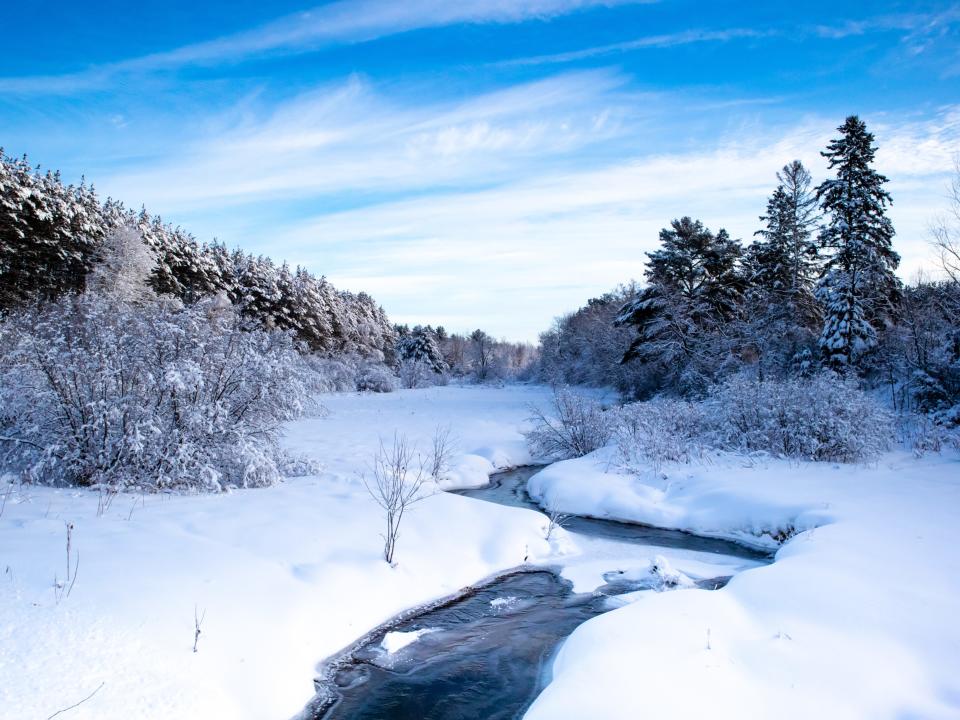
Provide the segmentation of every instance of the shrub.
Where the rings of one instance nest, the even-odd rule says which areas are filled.
[[[355,389],[361,392],[365,391],[381,393],[392,392],[397,389],[397,378],[383,363],[365,362],[359,368],[357,372]]]
[[[634,403],[623,407],[617,414],[614,433],[621,463],[628,469],[637,469],[643,465],[651,465],[658,471],[664,462],[687,462],[703,453],[703,436],[708,427],[700,405],[685,401],[666,399],[656,399],[651,401]]]
[[[554,390],[552,407],[547,411],[535,406],[531,406],[533,428],[524,434],[535,456],[558,459],[583,456],[607,444],[611,437],[612,430],[611,417],[598,402],[564,388]]]
[[[446,385],[448,381],[445,373],[437,373],[426,361],[415,359],[403,359],[398,366],[398,374],[400,382],[404,388],[412,389],[437,385]]]
[[[695,403],[674,399],[658,399],[626,405],[616,414],[615,435],[621,461],[631,471],[647,464],[658,470],[664,462],[687,462],[701,455],[705,448],[743,452],[763,452],[773,456],[818,461],[858,462],[872,459],[890,446],[893,432],[892,416],[851,380],[842,379],[830,372],[816,376],[778,381],[758,381],[738,376],[712,389],[705,400]]]
[[[0,468],[23,472],[40,482],[123,488],[217,491],[229,487],[263,486],[276,482],[286,461],[278,443],[280,424],[301,414],[317,386],[288,333],[247,328],[230,306],[211,299],[188,308],[176,301],[158,299],[133,305],[108,296],[69,295],[46,307],[29,309],[6,318],[0,329],[0,437]]]
[[[890,446],[893,432],[892,416],[869,396],[860,390],[854,380],[840,378],[830,372],[806,378],[797,378],[780,381],[758,381],[736,376],[713,390],[705,403],[712,426],[714,442],[721,448],[750,451],[762,451],[777,456],[811,460],[849,462],[869,460]]]

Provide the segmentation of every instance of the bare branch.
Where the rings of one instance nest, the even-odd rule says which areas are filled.
[[[569,514],[562,513],[554,507],[552,507],[547,511],[548,520],[548,524],[545,535],[545,538],[548,542],[557,528],[562,528],[571,517]]]
[[[78,702],[70,706],[57,711],[48,717],[47,720],[51,720],[62,713],[66,712],[75,708],[89,700],[99,692],[104,686],[106,682],[102,682],[92,693]]]

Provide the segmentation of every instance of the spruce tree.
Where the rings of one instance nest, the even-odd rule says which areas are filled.
[[[883,186],[888,180],[872,168],[876,150],[873,136],[857,116],[850,116],[839,129],[841,136],[830,143],[823,155],[837,175],[818,186],[816,193],[827,220],[819,235],[820,247],[831,252],[817,293],[824,306],[824,323],[818,343],[827,362],[838,369],[858,363],[863,354],[877,344],[877,335],[892,319],[901,292],[900,283],[894,272],[899,263],[899,256],[892,248],[894,228],[884,212],[892,199]]]
[[[813,236],[818,217],[818,203],[812,189],[812,178],[799,160],[794,160],[777,173],[778,186],[768,200],[766,214],[759,218],[766,226],[754,234],[761,237],[748,248],[744,260],[744,275],[748,285],[745,329],[746,341],[756,349],[759,374],[787,370],[791,365],[800,366],[813,348],[822,320],[815,293],[821,263],[817,243]]]
[[[408,362],[421,364],[435,374],[441,375],[447,371],[448,367],[439,348],[436,337],[429,327],[416,326],[409,333],[401,334],[396,343],[396,360],[401,363]]]

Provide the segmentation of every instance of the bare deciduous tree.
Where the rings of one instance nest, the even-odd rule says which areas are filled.
[[[435,480],[439,480],[449,472],[453,449],[453,445],[451,437],[451,426],[437,426],[431,441],[431,452],[428,465],[430,476]]]
[[[395,435],[391,446],[387,448],[381,440],[378,450],[373,460],[372,477],[362,476],[362,480],[369,494],[385,513],[386,529],[384,536],[384,558],[387,563],[392,565],[401,521],[406,510],[414,503],[424,498],[424,484],[430,477],[422,458],[416,457],[413,449],[403,435]]]
[[[949,188],[948,197],[950,206],[947,214],[937,219],[931,228],[932,242],[939,254],[941,267],[951,282],[956,284],[960,282],[960,155],[954,158],[955,166],[955,172]]]

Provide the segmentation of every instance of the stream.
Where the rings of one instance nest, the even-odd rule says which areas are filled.
[[[648,568],[652,557],[663,555],[684,569],[684,583],[715,590],[739,570],[770,562],[770,555],[729,541],[706,538],[683,532],[584,517],[569,517],[562,525],[584,552],[558,567],[515,571],[468,590],[455,598],[374,631],[337,662],[305,717],[315,720],[508,720],[520,718],[549,680],[551,660],[564,639],[586,620],[630,601],[633,593],[672,590],[672,577],[651,572],[623,571],[632,564]],[[541,467],[525,467],[493,475],[488,486],[455,493],[481,500],[541,511],[526,493],[526,482]],[[577,592],[567,574],[592,578],[590,592]],[[684,562],[699,572],[687,571]]]

